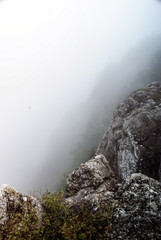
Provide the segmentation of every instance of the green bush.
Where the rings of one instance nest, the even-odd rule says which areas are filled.
[[[41,224],[39,217],[38,217],[35,209],[27,202],[26,201],[23,205],[21,204],[18,206],[17,207],[15,211],[10,213],[9,215],[9,219],[6,225],[0,228],[0,239],[8,239],[6,240],[14,239],[18,240],[22,239],[26,240],[26,239],[30,240],[31,239],[41,239],[42,234],[40,226]]]
[[[46,211],[45,215],[44,213],[43,226],[43,238],[46,239],[63,239],[62,236],[61,229],[63,225],[67,220],[67,208],[63,205],[62,201],[63,197],[63,193],[61,190],[58,194],[54,193],[50,193],[44,194],[42,198],[42,202]]]
[[[55,193],[47,193],[43,195],[41,200],[45,210],[45,212],[42,217],[42,221],[41,222],[36,212],[29,204],[19,206],[17,210],[10,214],[9,220],[5,226],[0,229],[1,240],[4,239],[10,240],[11,239],[39,240],[83,240],[108,239],[108,233],[110,229],[110,223],[112,218],[113,210],[111,207],[108,207],[106,211],[93,214],[92,215],[86,206],[83,208],[82,212],[77,214],[73,213],[68,215],[67,207],[63,204],[63,193],[62,191],[57,194]]]

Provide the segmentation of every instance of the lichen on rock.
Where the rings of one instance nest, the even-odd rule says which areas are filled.
[[[119,201],[119,207],[114,209],[113,223],[113,227],[110,235],[112,240],[119,239],[127,239],[140,240],[142,239],[157,240],[161,239],[161,183],[140,173],[135,173],[137,174],[132,174],[130,178],[126,180],[124,184],[120,185],[118,189],[114,195],[114,199]]]

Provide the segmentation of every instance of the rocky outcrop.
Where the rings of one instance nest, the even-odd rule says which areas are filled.
[[[161,82],[149,84],[145,89],[140,89],[132,93],[124,102],[119,105],[113,115],[112,121],[99,146],[95,157],[88,161],[70,174],[67,180],[66,196],[65,203],[69,208],[69,212],[74,211],[81,211],[85,205],[93,213],[98,211],[102,212],[107,210],[107,205],[113,212],[112,226],[108,238],[112,240],[122,239],[127,240],[139,240],[143,239],[156,240],[161,240],[161,183],[157,180],[161,180],[161,89]]]
[[[141,240],[145,239],[154,240],[160,240],[161,238],[161,183],[140,173],[136,173],[131,175],[131,177],[121,184],[116,184],[114,191],[109,191],[103,188],[99,188],[95,189],[91,187],[83,188],[73,195],[65,199],[65,203],[69,208],[69,213],[72,211],[77,212],[83,210],[83,211],[87,208],[91,210],[92,213],[99,211],[103,212],[104,209],[106,212],[108,207],[110,214],[114,215],[113,216],[111,222],[111,229],[106,239],[116,240],[120,239],[127,240]],[[81,181],[79,178],[79,182]],[[108,217],[107,220],[108,223]]]
[[[37,198],[30,196],[23,195],[20,193],[16,191],[8,185],[1,185],[0,188],[0,226],[4,226],[7,222],[11,213],[16,213],[20,212],[25,214],[26,211],[35,213],[39,222],[41,223],[41,219],[43,211],[44,211],[42,206],[40,202]]]
[[[97,154],[104,154],[115,174],[117,178],[120,182],[126,180],[132,173],[139,172],[158,180],[161,179],[161,164],[160,166],[161,158],[161,82],[156,82],[147,86],[146,88],[140,89],[132,93],[123,103],[119,104],[113,115],[112,121],[108,129],[104,135],[102,140],[97,150]]]
[[[113,225],[110,237],[113,240],[118,239],[131,240],[140,240],[144,239],[155,240],[161,240],[161,183],[157,181],[142,174],[133,174],[130,178],[125,181],[125,183],[118,187],[118,189],[114,195],[114,199],[118,201],[119,206],[115,208],[114,212],[113,221]]]
[[[65,203],[68,205],[69,209],[73,209],[76,211],[80,211],[83,206],[86,205],[93,211],[97,211],[99,209],[103,206],[104,202],[108,197],[109,201],[113,196],[113,192],[110,192],[115,186],[117,182],[114,175],[113,171],[112,171],[108,162],[105,158],[104,155],[99,155],[84,163],[86,164],[81,164],[79,168],[75,170],[68,176],[67,181],[66,192],[66,196]]]

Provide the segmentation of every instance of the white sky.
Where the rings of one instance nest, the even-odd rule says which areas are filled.
[[[100,73],[110,61],[115,62],[119,61],[127,51],[149,36],[154,36],[161,33],[160,22],[161,24],[161,4],[154,0],[61,0],[0,0],[0,160],[1,164],[0,173],[0,183],[8,183],[22,191],[25,187],[27,179],[31,178],[37,173],[42,162],[52,145],[51,140],[59,127],[63,124],[63,118],[68,111],[75,105],[87,98]]]

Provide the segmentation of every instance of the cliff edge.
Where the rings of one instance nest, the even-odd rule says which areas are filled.
[[[66,195],[65,204],[69,207],[69,211],[73,210],[80,213],[85,205],[92,212],[102,211],[102,213],[110,207],[113,216],[111,221],[112,227],[107,239],[115,240],[120,239],[130,239],[134,240],[149,239],[157,240],[161,239],[161,183],[159,182],[161,179],[161,91],[161,82],[153,82],[145,88],[139,89],[128,96],[126,100],[118,105],[115,111],[110,125],[103,137],[95,156],[70,174],[67,180]]]

